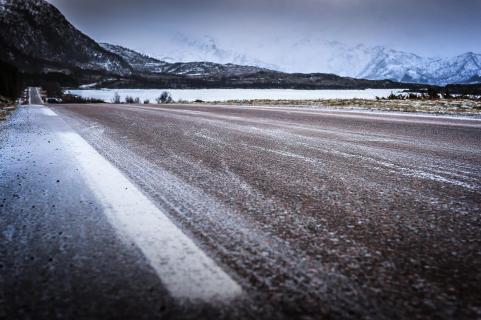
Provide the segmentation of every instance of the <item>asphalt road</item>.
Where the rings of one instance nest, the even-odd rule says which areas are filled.
[[[315,110],[304,108],[270,108],[191,105],[146,106],[124,105],[63,105],[41,106],[34,88],[30,106],[22,107],[0,126],[0,183],[1,278],[0,314],[10,319],[102,318],[257,319],[405,319],[409,318],[472,319],[481,317],[481,120],[400,114]]]

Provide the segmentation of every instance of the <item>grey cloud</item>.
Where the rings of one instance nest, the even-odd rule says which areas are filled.
[[[277,39],[320,38],[327,40],[336,40],[352,44],[361,42],[371,45],[384,45],[425,55],[450,55],[468,51],[481,51],[481,44],[476,35],[481,33],[481,20],[478,16],[481,11],[481,1],[477,0],[298,0],[236,0],[166,0],[162,1],[146,0],[49,0],[55,5],[79,28],[98,40],[115,42],[136,48],[140,47],[145,48],[148,41],[155,48],[157,39],[166,33],[178,31],[183,33],[201,35],[210,35],[231,46],[240,47],[247,51],[261,43],[275,46]]]

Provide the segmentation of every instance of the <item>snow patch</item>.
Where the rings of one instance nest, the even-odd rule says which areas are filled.
[[[51,109],[45,108],[41,108],[40,111],[41,114],[48,116],[57,116],[57,114],[53,111]]]

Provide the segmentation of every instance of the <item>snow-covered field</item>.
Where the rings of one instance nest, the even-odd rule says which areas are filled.
[[[274,100],[303,100],[326,99],[374,99],[377,97],[386,97],[392,92],[397,94],[403,91],[399,89],[394,90],[390,89],[345,90],[302,90],[280,89],[178,89],[100,89],[96,90],[68,90],[69,93],[88,98],[96,98],[110,103],[116,92],[120,95],[122,102],[127,95],[134,98],[138,97],[142,101],[149,99],[152,104],[163,91],[169,91],[175,101],[181,100],[190,101],[200,100],[208,102],[216,101],[239,100],[259,100],[263,99]]]

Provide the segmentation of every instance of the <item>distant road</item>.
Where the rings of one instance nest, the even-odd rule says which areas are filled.
[[[175,316],[188,319],[236,318],[389,319],[430,318],[453,319],[481,317],[481,119],[382,113],[334,111],[299,108],[240,107],[195,105],[61,105],[41,106],[36,89],[31,89],[32,105],[22,108],[0,127],[0,170],[2,257],[4,313],[18,319],[34,313],[41,318],[92,318],[154,318]]]
[[[33,105],[42,105],[43,103],[42,99],[40,95],[39,88],[32,87],[28,89],[29,97],[29,103]]]

